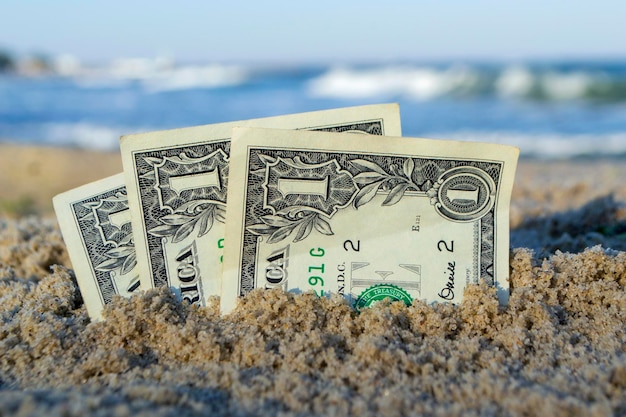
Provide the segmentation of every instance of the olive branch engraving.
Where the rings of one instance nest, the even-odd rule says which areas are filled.
[[[132,236],[132,233],[126,233],[124,237],[118,240],[113,236],[110,237],[104,233],[103,228],[104,224],[100,220],[95,213],[104,203],[118,203],[117,208],[126,209],[128,200],[126,192],[120,191],[101,200],[85,202],[81,205],[90,211],[87,214],[81,217],[79,221],[87,221],[92,222],[95,228],[101,229],[105,245],[115,245],[101,254],[108,258],[94,266],[94,269],[100,272],[110,273],[118,271],[119,275],[124,275],[133,270],[137,263],[137,259]]]
[[[295,206],[277,214],[264,215],[260,217],[261,223],[249,226],[245,229],[258,236],[268,236],[267,244],[276,243],[285,239],[289,236],[297,229],[297,232],[293,240],[294,243],[301,241],[308,237],[313,230],[326,235],[334,235],[329,222],[320,213],[310,210],[302,206]],[[299,156],[291,158],[281,158],[293,167],[308,168],[309,164],[303,162]],[[265,166],[275,163],[278,159],[272,156],[259,153],[258,157]],[[261,168],[256,170],[251,171],[251,174],[263,177],[265,174],[265,168]]]
[[[104,272],[112,272],[118,270],[120,275],[124,275],[132,270],[136,266],[137,262],[136,254],[132,238],[132,234],[129,234],[118,243],[118,246],[111,248],[102,254],[108,258],[94,267],[97,271]]]
[[[381,188],[389,193],[383,202],[381,206],[390,206],[399,202],[402,198],[407,190],[412,189],[419,191],[420,187],[411,179],[415,169],[415,164],[412,158],[406,158],[401,168],[395,164],[390,164],[389,169],[390,173],[386,172],[381,166],[371,161],[360,159],[351,160],[352,165],[364,171],[354,176],[354,181],[361,187],[353,200],[353,204],[356,209],[370,202]]]
[[[390,192],[381,205],[388,206],[396,204],[401,200],[407,190],[413,189],[419,191],[420,187],[411,179],[415,169],[415,164],[412,158],[406,158],[401,167],[391,163],[388,172],[379,165],[374,162],[363,159],[355,159],[350,161],[360,172],[353,177],[354,182],[357,186],[358,190],[353,199],[352,203],[355,209],[369,203],[380,189]],[[308,210],[302,206],[290,207],[286,212],[280,212],[259,217],[262,223],[248,226],[247,230],[256,235],[268,236],[267,243],[276,243],[285,239],[297,230],[293,243],[298,242],[309,236],[314,229],[325,235],[334,235],[331,226],[324,216],[315,211]],[[267,164],[276,160],[265,155],[259,155],[261,161]],[[303,164],[299,159],[294,158],[289,162]],[[252,173],[262,175],[264,171],[260,169]]]
[[[94,267],[94,269],[100,272],[111,273],[118,272],[119,276],[125,275],[133,270],[137,263],[136,253],[131,233],[120,242],[120,246],[112,248],[102,254],[108,258]],[[125,291],[132,292],[139,288],[139,275],[134,275]]]
[[[261,223],[247,227],[247,230],[257,235],[269,235],[267,243],[276,243],[283,240],[289,236],[294,230],[299,229],[293,241],[295,243],[305,239],[314,229],[323,234],[330,235],[334,234],[328,221],[324,220],[319,213],[299,211],[294,218],[283,217],[278,215],[268,215],[260,217],[263,223]]]
[[[172,243],[177,243],[188,237],[197,227],[198,231],[197,237],[202,237],[210,231],[216,221],[221,223],[225,223],[225,205],[224,203],[203,199],[189,201],[183,204],[174,211],[174,213],[164,216],[159,219],[162,224],[153,228],[148,231],[151,235],[158,237],[172,237]]]

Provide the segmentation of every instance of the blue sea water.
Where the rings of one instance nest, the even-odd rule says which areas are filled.
[[[41,144],[113,150],[117,149],[120,135],[131,133],[366,104],[399,102],[401,110],[403,134],[409,136],[505,143],[520,146],[525,157],[566,158],[585,156],[626,156],[626,62],[543,62],[510,64],[482,63],[411,63],[367,65],[269,66],[249,65],[164,65],[146,60],[123,62],[101,68],[83,68],[35,76],[0,74],[0,139],[32,144]]]

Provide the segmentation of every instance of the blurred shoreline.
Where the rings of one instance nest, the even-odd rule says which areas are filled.
[[[118,152],[84,150],[77,148],[18,144],[0,140],[0,164],[3,168],[0,174],[0,214],[5,214],[17,216],[32,214],[45,214],[52,213],[52,197],[57,194],[90,182],[118,173],[122,171],[121,157]]]
[[[121,156],[118,151],[85,150],[79,147],[22,144],[0,139],[0,164],[3,168],[0,174],[0,213],[18,216],[32,214],[52,214],[52,197],[57,194],[102,178],[122,172]],[[606,157],[595,156],[575,159],[543,159],[523,157],[519,161],[511,207],[512,227],[521,222],[520,215],[534,211],[544,213],[558,211],[580,206],[592,199],[612,194],[618,200],[626,201],[626,189],[621,186],[626,174],[626,165],[623,157]]]

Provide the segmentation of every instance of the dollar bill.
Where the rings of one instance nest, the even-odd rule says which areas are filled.
[[[179,298],[198,305],[205,305],[208,296],[220,294],[227,189],[229,170],[231,129],[236,126],[253,126],[289,129],[314,129],[341,132],[357,132],[377,135],[400,134],[399,107],[394,104],[348,108],[202,126],[198,127],[125,136],[121,138],[121,151],[127,186],[139,269],[143,288],[169,286]]]
[[[229,185],[232,192],[228,200],[226,241],[221,302],[222,313],[229,313],[236,305],[238,298],[257,288],[276,288],[298,292],[313,291],[322,297],[330,293],[342,294],[360,309],[388,297],[409,303],[415,299],[456,303],[461,300],[465,286],[483,279],[496,288],[500,302],[508,301],[509,206],[519,149],[502,145],[408,138],[355,137],[341,134],[264,129],[238,128],[233,130]]]
[[[129,296],[139,289],[140,282],[136,267],[136,255],[133,242],[130,215],[123,173],[116,175],[85,185],[58,195],[53,198],[53,204],[61,230],[89,316],[93,319],[100,320],[104,305],[110,303],[114,295]]]

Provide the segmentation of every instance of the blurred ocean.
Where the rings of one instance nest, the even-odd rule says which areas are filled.
[[[411,63],[387,65],[299,66],[175,65],[163,60],[126,59],[117,61],[105,67],[82,68],[70,60],[58,61],[54,72],[32,75],[0,74],[0,139],[29,143],[113,150],[117,149],[119,136],[123,134],[374,103],[400,102],[404,136],[471,140],[512,144],[522,148],[522,157],[569,158],[587,156],[626,156],[626,62],[553,62],[506,64],[483,63],[463,64],[446,63],[426,64]]]

